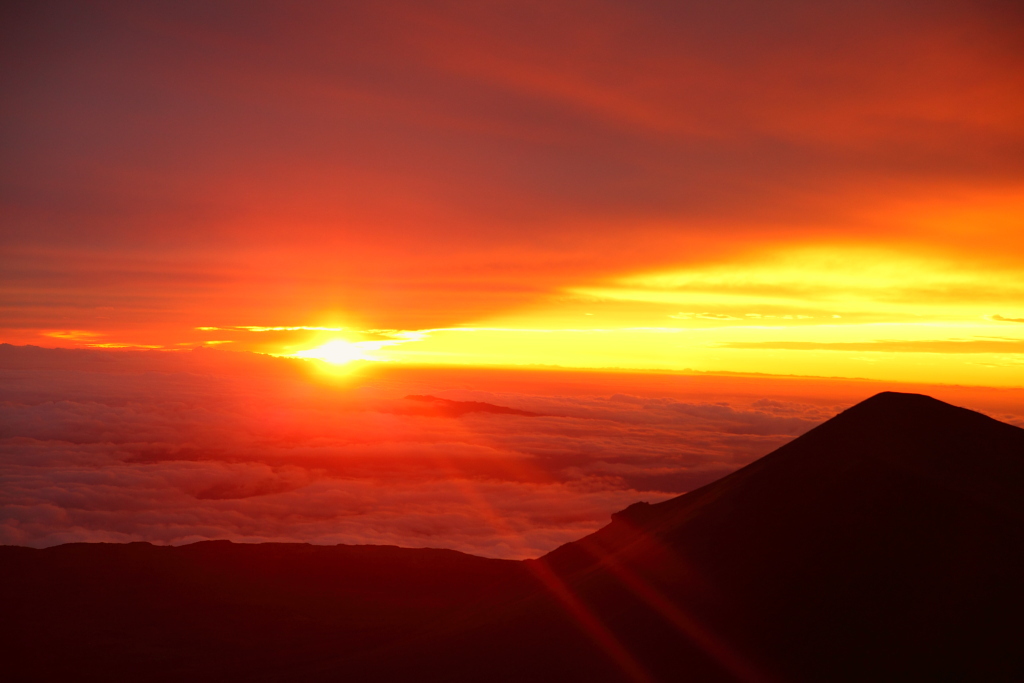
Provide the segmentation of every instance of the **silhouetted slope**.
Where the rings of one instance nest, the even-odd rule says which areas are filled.
[[[583,547],[622,550],[634,535],[681,526],[708,506],[724,521],[736,515],[752,515],[748,522],[763,518],[782,520],[791,508],[797,517],[811,516],[821,508],[831,508],[836,514],[863,515],[870,491],[896,479],[911,479],[916,487],[948,492],[954,497],[972,499],[978,504],[1016,517],[1024,513],[1024,430],[922,395],[884,392],[854,406],[774,452],[701,489],[653,506],[640,502],[613,516],[613,523],[579,542],[568,543],[544,558],[555,567],[593,561],[589,553],[577,554]],[[893,495],[888,503],[907,512],[912,506],[901,491],[886,491]]]
[[[206,543],[176,548],[130,545],[79,544],[42,550],[0,548],[6,623],[17,627],[5,641],[8,671],[39,671],[40,679],[111,680],[226,680],[649,681],[1007,681],[1024,679],[1024,628],[1024,430],[923,396],[885,393],[859,404],[753,464],[701,489],[657,505],[637,504],[614,516],[612,524],[537,561],[487,560],[449,551],[364,547]]]
[[[674,605],[682,607],[763,673],[785,680],[1012,680],[1024,673],[1020,643],[1024,553],[1024,430],[918,395],[883,393],[854,407],[758,461],[706,487],[661,504],[632,506],[610,525],[587,538],[558,549],[543,559],[598,604],[618,581],[606,565],[623,567]],[[628,630],[635,633],[645,617],[638,613]]]
[[[399,643],[427,627],[485,603],[501,603],[507,595],[537,590],[521,562],[482,558],[447,550],[397,548],[389,546],[313,546],[302,544],[237,544],[215,541],[176,547],[130,544],[70,544],[42,550],[0,546],[3,580],[0,589],[5,625],[12,626],[3,642],[5,670],[16,673],[14,680],[86,680],[161,681],[290,680],[293,667],[359,656],[385,643]]]

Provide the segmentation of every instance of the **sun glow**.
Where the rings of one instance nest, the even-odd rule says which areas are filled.
[[[355,360],[377,360],[368,354],[369,351],[375,351],[381,348],[382,342],[352,342],[341,339],[336,339],[320,346],[288,354],[297,358],[314,358],[318,360],[324,360],[340,366]]]
[[[589,367],[637,370],[767,372],[803,375],[857,377],[906,381],[933,381],[938,374],[950,382],[1017,386],[1024,377],[1024,316],[1018,305],[1024,290],[1012,273],[935,256],[865,248],[813,246],[731,262],[699,265],[667,272],[635,275],[588,288],[571,288],[552,300],[465,326],[414,330],[364,330],[357,333],[386,338],[370,341],[309,340],[323,345],[290,355],[341,364],[356,360],[394,361],[414,364]]]
[[[316,359],[335,364],[344,364],[355,361],[368,360],[384,360],[370,354],[383,348],[401,342],[394,340],[353,342],[341,339],[336,339],[314,348],[296,352],[288,355],[292,357],[310,359]]]
[[[303,326],[301,318],[280,324],[198,328],[206,345],[233,341],[232,348],[324,362],[318,369],[344,375],[363,362],[384,361],[416,365],[536,366],[654,371],[734,372],[847,377],[919,382],[943,381],[994,386],[1017,386],[1024,382],[1024,289],[1012,268],[995,261],[981,262],[932,251],[890,249],[851,244],[810,244],[767,250],[655,272],[642,272],[564,289],[533,304],[456,326],[415,329],[336,327],[327,314]],[[95,346],[97,336],[79,338],[81,345]],[[54,332],[67,336],[94,334],[74,330]]]

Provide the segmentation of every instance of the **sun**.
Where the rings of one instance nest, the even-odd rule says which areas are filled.
[[[364,341],[354,342],[343,339],[334,339],[317,347],[293,353],[287,355],[291,357],[310,359],[315,359],[338,365],[346,364],[355,361],[384,361],[385,359],[371,354],[384,348],[408,341],[404,339],[395,339]]]
[[[340,339],[336,339],[314,348],[294,353],[289,355],[297,358],[316,359],[335,364],[345,364],[353,361],[364,360],[377,360],[365,354],[369,351],[377,350],[380,346],[372,342],[352,342]],[[375,348],[367,348],[368,344]]]

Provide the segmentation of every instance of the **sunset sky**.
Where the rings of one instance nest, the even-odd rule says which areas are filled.
[[[101,435],[102,416],[70,418],[53,405],[128,406],[144,377],[161,376],[140,406],[184,391],[174,374],[200,371],[145,351],[216,350],[224,365],[209,376],[240,378],[227,350],[283,356],[270,374],[334,394],[318,411],[372,384],[382,430],[413,430],[415,443],[502,441],[480,425],[439,436],[438,420],[498,420],[499,416],[429,418],[397,408],[407,392],[560,416],[559,438],[582,431],[546,401],[602,402],[617,394],[750,411],[776,419],[802,416],[759,445],[711,446],[718,474],[748,461],[857,400],[889,386],[958,385],[1009,391],[971,405],[1010,415],[1024,377],[1024,9],[1011,0],[718,2],[662,1],[459,2],[89,1],[5,3],[0,30],[0,343],[93,351],[93,355],[31,357],[4,350],[11,406],[49,406],[60,415],[23,417],[3,437],[69,443],[80,418],[96,427],[89,443],[129,443]],[[568,539],[641,491],[682,492],[704,478],[630,479],[619,462],[613,494],[583,523],[491,552],[516,557]],[[184,422],[152,443],[241,450],[260,410],[240,399],[226,409],[217,396],[247,396],[255,389],[196,388],[190,404],[229,410],[247,436],[196,436]],[[754,406],[756,400],[795,400],[790,385],[772,375],[873,381],[802,389],[794,408]],[[590,477],[560,460],[557,468],[512,479],[561,486]],[[260,461],[282,492],[309,485],[309,476]],[[294,439],[339,438],[319,417],[306,417]],[[498,390],[494,373],[516,367],[530,387]],[[18,541],[92,538],[88,533],[53,536],[48,532],[9,532]],[[67,504],[26,493],[25,505],[67,510]],[[601,372],[618,388],[596,390],[584,371]],[[102,372],[66,360],[113,358]],[[657,373],[701,383],[665,389]],[[658,427],[658,443],[692,437]],[[161,541],[216,536],[192,529]],[[730,374],[755,377],[738,395]],[[268,531],[247,538],[303,537]],[[71,432],[43,433],[59,422]],[[516,458],[541,456],[524,446]]]
[[[177,348],[216,344],[274,353],[305,352],[332,341],[369,342],[350,354],[409,362],[721,370],[1020,385],[1024,378],[1024,24],[1018,4],[975,2],[790,2],[346,3],[116,2],[16,3],[5,22],[3,88],[4,340],[16,344]]]

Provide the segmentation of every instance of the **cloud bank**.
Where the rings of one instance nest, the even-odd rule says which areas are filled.
[[[292,541],[440,546],[500,557],[532,557],[605,524],[610,513],[639,500],[658,501],[711,481],[804,432],[842,407],[781,400],[750,401],[745,404],[618,392],[571,394],[556,390],[488,391],[486,380],[475,387],[452,388],[420,379],[370,374],[338,385],[311,379],[307,362],[211,351],[181,353],[53,350],[1,345],[0,350],[0,474],[5,501],[0,516],[0,543],[42,546],[73,541],[148,541],[174,544],[215,537],[246,541]]]

